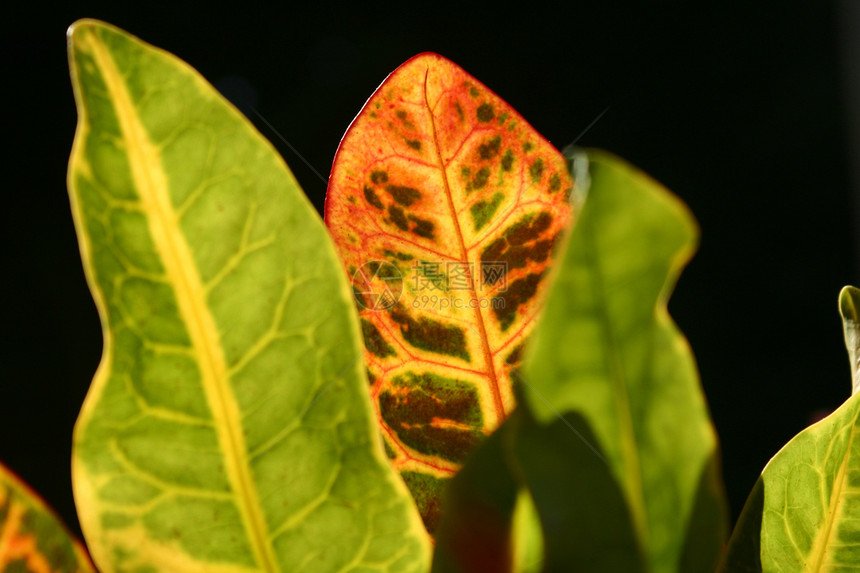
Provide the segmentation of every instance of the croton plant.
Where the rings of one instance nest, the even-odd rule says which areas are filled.
[[[84,19],[69,30],[69,57],[79,119],[67,176],[83,266],[103,324],[104,353],[74,430],[72,484],[87,552],[31,491],[7,470],[0,471],[0,571],[93,571],[163,572],[694,571],[845,571],[860,569],[860,460],[858,376],[860,291],[846,286],[839,298],[856,391],[843,406],[790,441],[764,469],[729,540],[717,442],[691,351],[665,308],[671,289],[697,244],[698,228],[685,206],[656,182],[605,151],[558,151],[497,95],[456,65],[435,53],[412,57],[383,82],[348,129],[334,159],[322,222],[282,159],[252,124],[186,63],[108,24]]]

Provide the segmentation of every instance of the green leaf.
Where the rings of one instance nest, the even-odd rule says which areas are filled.
[[[853,393],[857,393],[860,388],[860,290],[852,286],[845,286],[840,293],[839,300],[840,312],[843,322],[845,342],[848,351],[853,381]]]
[[[749,496],[732,536],[720,569],[726,573],[772,571],[796,572],[855,571],[860,569],[860,395],[857,391],[855,377],[855,392],[839,409],[794,437],[767,464]],[[852,368],[856,368],[858,289],[846,286],[840,294],[840,306]]]
[[[95,571],[81,543],[75,540],[51,509],[22,481],[7,468],[0,463],[0,572],[25,571],[49,571],[59,573],[87,573]]]
[[[544,571],[621,571],[632,573],[647,571],[633,526],[632,515],[620,486],[613,476],[604,458],[593,450],[597,441],[582,416],[577,413],[568,413],[564,419],[558,418],[546,425],[538,424],[530,418],[525,405],[517,413],[514,449],[518,470],[530,492],[544,533]]]
[[[463,468],[449,483],[445,490],[441,523],[436,533],[436,543],[432,573],[468,573],[474,571],[485,573],[537,573],[543,565],[543,539],[540,523],[530,493],[523,487],[516,462],[513,457],[513,447],[524,411],[518,407],[506,421],[472,452]],[[544,459],[558,465],[558,460],[550,457]],[[562,489],[569,490],[570,483],[566,483]]]
[[[69,191],[84,267],[103,324],[105,350],[74,432],[73,485],[82,526],[96,563],[102,571],[427,571],[430,544],[408,491],[387,463],[372,413],[361,356],[360,334],[350,291],[324,227],[281,158],[253,126],[187,64],[107,24],[86,19],[69,28],[69,54],[79,122],[69,167]]]
[[[543,568],[544,542],[539,519],[533,498],[527,490],[521,489],[518,495],[514,511],[512,528],[513,570],[517,573],[539,573]]]
[[[646,571],[709,571],[717,561],[726,528],[726,508],[717,465],[717,441],[700,387],[692,352],[666,310],[666,303],[681,269],[693,252],[697,241],[697,226],[685,206],[653,180],[606,152],[575,153],[574,172],[585,172],[581,162],[587,162],[590,188],[580,217],[561,256],[543,314],[526,355],[523,377],[524,400],[547,435],[542,447],[540,433],[520,439],[517,454],[545,529],[548,564],[568,562],[559,555],[585,555],[593,544],[634,552],[622,535],[612,540],[612,532],[630,528]],[[551,451],[570,471],[572,480],[577,464],[607,478],[566,494],[571,498],[601,497],[614,510],[577,515],[592,522],[575,526],[595,533],[595,537],[558,537],[559,528],[547,527],[564,494],[548,490],[559,486],[555,467],[537,454],[539,446]],[[557,441],[566,432],[569,442],[566,447]],[[568,529],[572,517],[559,517]],[[637,557],[628,554],[627,563],[634,563]]]
[[[437,573],[447,573],[479,571],[486,573],[506,573],[512,570],[513,556],[511,532],[519,487],[509,469],[506,453],[509,449],[504,442],[510,441],[513,421],[518,416],[516,412],[472,452],[463,468],[450,481],[444,491],[441,522],[435,534],[436,543],[432,572]]]

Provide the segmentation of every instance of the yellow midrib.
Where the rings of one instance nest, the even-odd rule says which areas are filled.
[[[248,466],[244,463],[246,450],[241,423],[241,415],[232,397],[227,370],[214,319],[204,304],[205,291],[197,273],[193,257],[183,235],[169,197],[167,181],[160,167],[159,153],[149,140],[144,127],[139,123],[133,102],[107,48],[91,33],[82,42],[88,44],[103,76],[119,121],[135,186],[148,217],[152,238],[166,271],[172,282],[179,310],[198,358],[203,388],[213,414],[220,444],[224,452],[225,469],[235,495],[238,508],[243,520],[255,560],[264,571],[276,572],[280,570],[267,534],[265,519],[260,508],[259,497]]]
[[[848,467],[848,463],[851,453],[851,449],[854,437],[856,420],[856,415],[849,434],[846,452],[831,489],[831,499],[825,515],[826,525],[817,538],[812,548],[810,563],[812,563],[811,572],[823,571],[824,561],[833,536],[836,530],[835,525],[843,496]]]

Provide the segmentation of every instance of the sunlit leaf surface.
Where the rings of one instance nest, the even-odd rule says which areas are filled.
[[[271,145],[195,71],[176,58],[110,26],[83,20],[69,30],[70,62],[80,118],[69,168],[69,189],[84,267],[103,323],[105,350],[74,432],[73,488],[85,535],[99,570],[144,572],[295,571],[427,571],[430,544],[409,494],[386,460],[369,401],[354,302],[322,222]]]
[[[574,171],[587,173],[590,184],[584,206],[558,264],[542,317],[534,333],[522,371],[524,400],[536,419],[536,428],[526,424],[518,433],[514,449],[544,527],[547,570],[676,572],[713,570],[726,530],[726,506],[720,481],[716,435],[708,415],[692,353],[665,306],[680,271],[696,247],[698,229],[686,207],[651,178],[605,152],[589,151],[574,154]]]
[[[815,573],[860,571],[860,394],[856,392],[841,407],[824,419],[804,430],[785,445],[767,464],[749,497],[734,531],[721,568],[725,573],[770,571]],[[844,319],[846,340],[853,366],[856,370],[857,345],[858,289],[847,286],[840,295],[840,311]]]

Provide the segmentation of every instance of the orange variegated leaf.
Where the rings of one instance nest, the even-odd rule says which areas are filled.
[[[518,365],[521,346],[533,328],[554,244],[571,219],[570,195],[573,185],[564,157],[506,103],[461,68],[437,54],[424,53],[409,60],[390,75],[368,101],[347,132],[336,155],[327,193],[325,217],[345,266],[351,277],[360,313],[373,400],[389,455],[414,495],[428,529],[432,532],[438,515],[438,497],[442,482],[455,473],[469,451],[504,420],[515,406],[510,371]]]
[[[33,490],[0,463],[0,571],[24,571],[38,573],[92,573],[94,569],[82,545],[74,539],[53,512]]]

